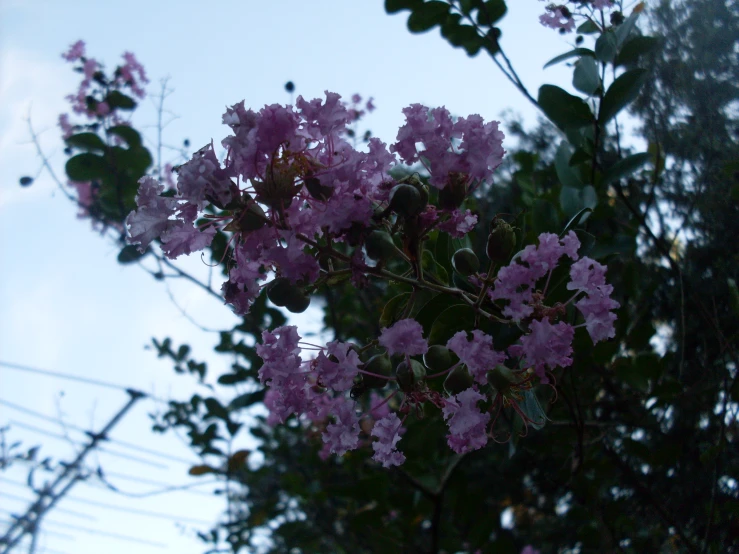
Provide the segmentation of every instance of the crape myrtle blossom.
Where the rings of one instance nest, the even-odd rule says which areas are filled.
[[[403,453],[398,451],[396,445],[401,438],[402,428],[402,424],[396,413],[392,413],[378,420],[377,420],[373,428],[371,435],[379,439],[371,444],[374,451],[373,459],[378,462],[382,463],[385,468],[402,465],[405,461],[405,457]]]
[[[499,130],[497,121],[485,123],[479,115],[472,115],[455,121],[445,107],[430,109],[418,103],[402,110],[406,117],[406,124],[398,131],[397,140],[390,150],[397,153],[406,164],[410,165],[422,161],[431,174],[429,183],[440,189],[446,188],[451,173],[467,175],[469,180],[488,181],[492,176],[492,171],[501,164],[505,151],[502,147],[503,133]],[[419,152],[417,143],[423,143],[423,149]]]
[[[567,285],[567,289],[583,292],[587,295],[574,304],[585,317],[586,327],[594,343],[616,336],[614,325],[617,316],[610,311],[621,306],[618,302],[610,298],[613,291],[613,286],[605,282],[606,267],[587,257],[584,257],[573,265],[570,272],[571,280]]]
[[[546,7],[546,12],[540,16],[539,20],[542,25],[546,27],[558,30],[563,34],[571,32],[576,28],[575,15],[581,16],[583,19],[592,17],[592,10],[607,10],[615,7],[615,2],[612,0],[590,0],[589,3],[585,0],[577,0],[577,2],[571,0],[568,7],[564,2],[556,3],[549,3]],[[551,1],[549,0],[539,0],[542,1]]]
[[[482,448],[487,444],[488,437],[486,428],[490,418],[490,413],[482,413],[476,405],[487,398],[473,388],[469,388],[457,394],[446,399],[442,411],[444,417],[447,421],[449,432],[447,439],[449,447],[457,453],[461,454]]]
[[[493,337],[478,329],[472,330],[472,339],[468,340],[467,331],[460,331],[453,336],[447,343],[447,348],[456,354],[460,361],[466,365],[476,382],[482,384],[486,384],[486,373],[505,361],[506,354],[493,350]]]
[[[425,354],[429,348],[427,341],[423,337],[423,330],[420,324],[416,321],[412,319],[404,319],[397,322],[389,328],[383,328],[379,340],[380,345],[386,348],[389,355],[400,354],[411,356]]]

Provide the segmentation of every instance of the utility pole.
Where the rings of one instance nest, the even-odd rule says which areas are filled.
[[[129,400],[112,418],[99,433],[89,433],[90,441],[72,462],[65,465],[64,469],[51,484],[45,486],[38,494],[38,498],[27,510],[23,516],[17,518],[0,540],[1,554],[10,554],[12,548],[18,544],[26,534],[31,533],[32,538],[30,554],[34,552],[37,534],[42,517],[54,507],[60,499],[64,497],[77,482],[85,478],[81,473],[81,466],[86,456],[96,448],[99,442],[107,440],[107,435],[138,400],[145,396],[142,392],[131,389],[125,389],[129,396]]]

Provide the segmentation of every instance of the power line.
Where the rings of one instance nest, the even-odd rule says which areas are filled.
[[[168,466],[149,460],[128,454],[119,452],[111,449],[107,447],[97,446],[96,449],[109,455],[155,467],[162,469],[168,469]],[[73,443],[78,446],[82,446],[84,443],[75,441],[71,441],[65,436],[61,434],[51,432],[41,428],[15,420],[10,420],[9,425],[24,428],[43,435]]]
[[[75,540],[75,538],[71,535],[59,532],[44,530],[43,533],[50,536],[54,536],[68,540]],[[0,509],[0,513],[1,512],[9,514],[12,517],[8,519],[0,519],[0,524],[12,525],[18,518],[17,516],[8,510]]]
[[[16,364],[0,360],[0,366],[6,367],[12,369],[39,374],[84,383],[107,388],[126,391],[130,388],[121,385],[80,376],[36,368],[19,364]]]
[[[24,365],[7,362],[0,360],[0,366],[16,370],[38,374],[97,386],[126,392],[133,391],[139,394],[143,397],[148,398],[161,403],[168,404],[168,401],[140,391],[122,385],[81,376],[67,373],[36,368]]]
[[[143,544],[160,548],[166,548],[166,544],[156,542],[145,539],[130,536],[107,532],[89,528],[72,525],[66,523],[49,520],[44,520],[44,523],[54,526],[61,526],[71,530],[75,530],[92,534],[114,538],[121,540]]]
[[[190,494],[194,494],[207,497],[212,497],[212,494],[200,491],[190,490],[191,488],[213,483],[220,483],[220,481],[207,481],[192,483],[181,485],[174,485],[152,480],[143,479],[135,476],[114,472],[106,472],[106,477],[112,477],[118,479],[144,484],[161,487],[160,491],[153,491],[153,493],[147,493],[147,496],[154,494],[159,494],[165,492],[170,492],[181,491]]]
[[[61,513],[65,513],[72,516],[90,520],[91,521],[96,521],[96,518],[93,516],[72,510],[56,508]],[[3,497],[22,502],[26,503],[32,501],[32,499],[22,497],[3,492],[0,492],[0,497]]]
[[[39,523],[43,516],[51,510],[61,498],[65,496],[77,482],[83,478],[80,472],[80,468],[86,456],[98,446],[98,442],[105,439],[107,435],[128,412],[143,395],[133,390],[128,390],[129,400],[109,421],[99,433],[90,435],[90,441],[70,464],[65,464],[64,469],[51,484],[45,486],[42,492],[38,493],[36,501],[28,508],[26,512],[15,524],[11,526],[0,540],[0,544],[6,545],[2,554],[9,554],[11,550],[26,534],[31,533],[33,546],[35,537],[39,529]],[[57,487],[62,487],[57,491]]]
[[[0,404],[22,413],[47,421],[51,422],[64,427],[89,435],[89,431],[78,426],[61,422],[58,418],[55,418],[16,404],[0,398]],[[118,445],[156,456],[165,459],[190,465],[197,463],[197,461],[189,460],[168,454],[149,449],[135,444],[126,442],[118,439],[108,439],[112,442]]]

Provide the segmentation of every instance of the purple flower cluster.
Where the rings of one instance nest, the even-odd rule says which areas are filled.
[[[233,132],[221,142],[228,152],[224,161],[219,163],[212,144],[203,148],[178,169],[176,195],[158,200],[151,197],[164,191],[153,180],[143,179],[137,200],[138,210],[130,214],[126,222],[130,241],[143,251],[154,239],[159,239],[166,257],[174,258],[209,246],[219,227],[237,235],[228,282],[223,285],[224,296],[238,314],[244,314],[260,291],[269,271],[302,287],[315,282],[321,272],[314,249],[318,241],[343,242],[358,229],[372,229],[377,208],[386,204],[393,182],[388,173],[398,162],[378,138],[369,139],[366,152],[357,150],[347,139],[347,127],[357,115],[356,101],[353,108],[342,102],[338,94],[327,92],[324,100],[298,98],[295,106],[270,105],[257,112],[245,109],[243,101],[227,109],[222,120]],[[445,109],[432,110],[437,119],[424,122],[416,141],[410,136],[428,109],[416,104],[406,111],[407,121],[390,151],[397,151],[407,163],[415,160],[407,151],[409,142],[423,142],[428,146],[423,155],[432,168],[432,182],[440,183],[440,168],[464,175],[468,181],[486,179],[503,159],[502,135],[496,122],[485,124],[478,115],[453,122]],[[434,226],[459,238],[472,230],[478,218],[468,210],[445,210],[440,214],[431,207],[419,217],[428,233]],[[223,210],[222,215],[197,224],[208,204]]]

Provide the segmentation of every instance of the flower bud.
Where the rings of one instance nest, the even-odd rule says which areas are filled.
[[[424,379],[426,375],[426,368],[420,362],[410,359],[410,367],[406,361],[402,361],[396,368],[396,376],[398,384],[402,390],[406,390],[413,389],[415,385]]]
[[[417,188],[410,184],[398,184],[390,192],[389,208],[393,211],[406,218],[410,218],[416,216],[422,211],[424,207],[421,194]]]
[[[472,250],[468,248],[464,248],[456,251],[452,258],[452,264],[455,270],[461,275],[466,277],[467,276],[472,275],[478,272],[480,268],[480,263],[478,258]]]
[[[491,224],[491,228],[486,247],[486,252],[489,259],[494,262],[499,263],[507,261],[512,254],[516,246],[516,236],[514,228],[509,224],[504,221],[495,218]]]
[[[392,238],[387,232],[380,230],[373,230],[367,237],[365,241],[365,248],[368,258],[375,260],[386,260],[396,253],[396,248]]]
[[[362,369],[368,372],[389,377],[392,371],[392,364],[389,358],[386,354],[380,354],[372,357],[365,363]],[[362,374],[364,385],[369,388],[382,388],[388,383],[388,379],[383,379],[372,375]]]
[[[432,345],[429,349],[423,356],[424,365],[434,372],[439,372],[447,370],[458,361],[456,355],[443,345]]]
[[[447,393],[453,395],[457,394],[473,386],[473,379],[469,372],[464,364],[461,364],[453,369],[447,376],[444,382],[444,388]]]
[[[489,384],[501,394],[506,394],[509,390],[512,384],[516,383],[515,377],[509,368],[503,365],[499,365],[491,371],[487,373],[487,380]]]

